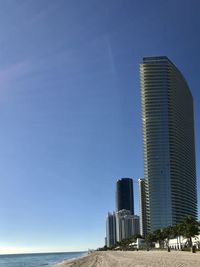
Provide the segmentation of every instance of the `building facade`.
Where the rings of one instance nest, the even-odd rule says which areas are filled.
[[[106,245],[107,247],[111,247],[115,245],[116,243],[116,217],[114,211],[113,214],[109,212],[106,219]]]
[[[195,158],[194,125],[193,98],[184,77],[174,64],[166,57],[145,57],[140,67],[141,89],[142,115],[143,134],[144,156],[144,174],[146,190],[145,192],[146,204],[146,224],[148,232],[171,225],[179,223],[185,216],[190,215],[197,218],[197,203],[196,180]]]
[[[123,178],[118,180],[117,179],[116,190],[116,211],[119,211],[125,209],[125,210],[129,210],[132,213],[130,214],[134,214],[134,208],[133,189],[133,180],[130,178]]]
[[[127,239],[137,234],[139,234],[140,230],[139,229],[139,216],[135,215],[132,215],[130,211],[128,210],[121,210],[117,212],[116,213],[116,241],[119,242],[123,240],[123,239]]]
[[[145,237],[147,233],[146,224],[146,202],[145,185],[145,180],[143,179],[138,179],[139,192],[139,202],[140,218],[140,235],[144,237]]]

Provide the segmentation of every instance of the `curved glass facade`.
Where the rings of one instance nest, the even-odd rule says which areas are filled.
[[[124,178],[117,180],[116,187],[116,210],[118,211],[123,210],[127,210],[131,212],[131,214],[134,214],[134,208],[133,189],[133,180],[130,178]]]
[[[170,225],[174,225],[187,215],[197,216],[197,203],[196,184],[195,161],[194,130],[193,107],[193,99],[188,86],[182,75],[172,62],[166,57],[149,57],[143,59],[143,64],[140,65],[141,89],[142,115],[143,134],[144,156],[144,175],[146,187],[146,216],[147,230],[150,231]]]

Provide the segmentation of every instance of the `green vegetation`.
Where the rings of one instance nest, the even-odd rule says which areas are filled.
[[[96,249],[99,251],[114,250],[118,249],[119,250],[132,250],[135,248],[131,246],[132,243],[137,241],[137,238],[142,238],[142,236],[138,234],[136,235],[135,235],[129,238],[130,239],[125,239],[119,242],[117,242],[115,246],[109,247],[105,246],[101,248]]]
[[[180,243],[178,239],[181,235],[182,236],[188,239],[187,246],[189,250],[192,248],[192,237],[194,237],[199,234],[199,229],[200,223],[194,218],[190,216],[188,216],[184,218],[182,222],[174,226],[169,226],[165,228],[156,230],[152,233],[149,233],[145,238],[146,247],[147,249],[155,247],[155,242],[159,242],[160,249],[164,249],[164,247],[167,247],[168,251],[170,251],[169,244],[169,239],[172,238],[177,238],[177,243]],[[104,248],[100,248],[97,250],[133,250],[137,248],[131,244],[137,241],[137,238],[141,238],[143,237],[139,235],[135,235],[131,237],[131,238],[120,241],[122,242],[117,242],[115,246],[109,248],[106,246],[102,247]]]
[[[194,218],[190,216],[186,216],[182,222],[174,226],[168,226],[167,228],[159,229],[153,232],[148,234],[145,239],[148,244],[152,247],[154,242],[158,241],[160,246],[160,248],[164,248],[164,245],[169,246],[169,239],[172,238],[176,238],[177,236],[177,239],[181,236],[182,236],[188,239],[188,247],[191,248],[192,246],[192,237],[194,237],[199,234],[199,227],[200,225],[198,221]],[[181,243],[178,240],[177,241],[177,243]]]

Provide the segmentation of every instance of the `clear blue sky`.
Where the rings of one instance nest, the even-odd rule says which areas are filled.
[[[200,173],[199,137],[200,133],[200,51],[200,18],[199,14],[200,2],[193,0],[148,1],[118,0],[1,0],[0,5],[0,252],[54,251],[59,250],[65,251],[86,249],[104,245],[106,213],[115,209],[115,182],[118,177],[132,177],[136,179],[143,176],[143,159],[140,102],[139,75],[139,65],[143,56],[160,55],[167,55],[183,73],[191,88],[195,104],[195,110],[197,169],[197,177]],[[135,188],[135,209],[138,214],[137,188]]]

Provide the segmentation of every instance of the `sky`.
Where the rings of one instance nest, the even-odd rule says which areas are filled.
[[[199,0],[171,0],[165,1],[121,0],[0,0],[0,216],[0,253],[12,253],[58,251],[77,251],[104,246],[106,212],[115,210],[115,183],[118,178],[131,177],[135,179],[134,187],[135,199],[135,213],[139,214],[137,179],[143,176],[143,157],[139,73],[139,66],[144,56],[168,56],[182,72],[190,87],[194,99],[197,172],[197,178],[200,173],[200,105],[199,76],[200,64],[200,18],[199,14],[200,4]]]

